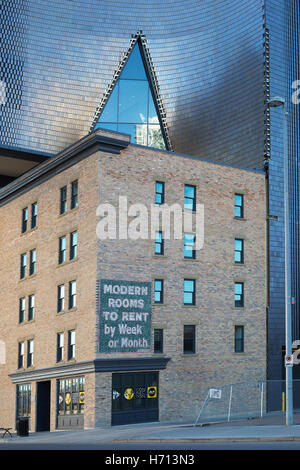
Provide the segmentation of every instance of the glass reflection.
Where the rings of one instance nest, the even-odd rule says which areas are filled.
[[[134,123],[143,122],[147,119],[148,103],[148,90],[149,86],[147,81],[137,80],[120,80],[119,89],[119,123]]]
[[[136,44],[123,70],[117,83],[102,112],[94,129],[102,128],[130,134],[132,142],[140,145],[158,148],[166,150],[166,146],[151,92],[138,43]]]
[[[126,64],[120,76],[121,79],[138,79],[147,80],[147,78],[142,58],[139,49],[138,45],[136,44],[130,55]]]
[[[99,121],[102,122],[116,122],[118,118],[117,117],[117,113],[118,93],[118,83],[113,90],[102,113]]]

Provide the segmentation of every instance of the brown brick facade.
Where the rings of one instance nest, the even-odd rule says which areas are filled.
[[[56,429],[57,403],[57,379],[85,376],[85,404],[84,427],[109,426],[111,419],[111,393],[112,371],[96,372],[85,364],[97,360],[119,358],[146,357],[155,359],[162,355],[153,353],[153,349],[147,353],[115,353],[111,355],[98,353],[99,323],[97,297],[97,282],[101,279],[153,282],[157,279],[164,279],[164,305],[152,304],[152,328],[162,328],[164,332],[164,350],[162,356],[170,359],[166,367],[159,371],[159,420],[194,419],[209,387],[217,387],[227,383],[265,379],[266,370],[266,316],[265,181],[264,174],[131,145],[117,153],[107,150],[95,149],[68,167],[35,182],[29,190],[19,190],[10,201],[3,201],[0,208],[1,314],[2,319],[0,337],[6,346],[6,363],[0,366],[1,382],[0,389],[5,407],[0,408],[0,425],[14,427],[16,415],[16,384],[31,383],[31,432],[36,428],[36,381],[51,380],[51,430]],[[105,202],[117,207],[120,195],[128,197],[128,205],[139,203],[148,207],[154,203],[155,181],[165,181],[165,202],[170,205],[177,203],[183,207],[185,184],[196,186],[197,203],[203,204],[205,217],[203,248],[197,252],[195,260],[183,259],[183,240],[166,240],[164,256],[154,256],[154,240],[97,240],[96,229],[99,219],[96,215],[98,205]],[[74,360],[56,364],[57,333],[65,332],[65,359],[67,351],[67,337],[70,330],[76,330],[76,352]],[[20,281],[20,255],[33,249],[37,252],[36,273]],[[21,214],[24,207],[30,208],[35,201],[38,205],[38,222],[36,228],[21,235]],[[35,312],[33,321],[19,324],[19,299],[25,296],[27,318],[28,296],[35,294]],[[196,325],[196,354],[183,354],[183,325]],[[183,280],[196,279],[196,306],[183,306]],[[245,333],[244,353],[234,353],[234,325],[243,325]],[[234,263],[234,238],[244,239],[245,261],[241,266]],[[244,194],[245,219],[234,219],[234,193]],[[244,308],[234,308],[234,282],[244,282]],[[76,260],[69,261],[70,232],[78,233],[78,255]],[[79,203],[77,208],[70,210],[70,184],[78,179]],[[65,215],[59,215],[60,188],[64,186],[68,187],[68,209]],[[58,266],[58,239],[66,235],[66,263]],[[76,307],[68,311],[68,284],[76,279]],[[58,285],[65,285],[65,311],[57,314],[57,289]],[[34,365],[29,371],[26,367],[27,342],[30,338],[34,340]],[[22,340],[25,344],[25,368],[21,372],[17,370],[18,344]]]

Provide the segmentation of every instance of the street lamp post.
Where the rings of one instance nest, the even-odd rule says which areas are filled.
[[[283,117],[283,149],[284,153],[283,157],[284,163],[284,216],[285,238],[285,337],[286,355],[292,355],[292,317],[291,306],[292,302],[291,291],[291,254],[290,250],[289,217],[289,202],[288,179],[288,166],[287,143],[287,117],[288,113],[286,109],[285,99],[277,96],[268,102],[269,107],[282,107]],[[293,378],[292,367],[286,364],[285,363],[286,373],[286,425],[293,425]]]

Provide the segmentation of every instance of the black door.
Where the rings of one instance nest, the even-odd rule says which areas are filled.
[[[44,382],[37,382],[37,396],[36,419],[36,432],[46,431],[50,431],[50,399],[51,381],[46,381]]]
[[[158,372],[150,372],[132,373],[112,374],[112,425],[129,424],[137,423],[158,421],[159,417],[158,402],[159,394],[158,387]]]

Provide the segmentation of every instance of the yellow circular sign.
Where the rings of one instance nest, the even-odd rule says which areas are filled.
[[[79,395],[79,403],[82,404],[85,402],[85,392],[80,392]]]
[[[132,388],[127,388],[124,393],[124,395],[125,399],[130,400],[133,398],[134,394],[134,392]]]
[[[157,387],[155,386],[150,386],[152,387],[148,387],[147,392],[147,397],[150,398],[157,398]]]
[[[71,394],[69,393],[67,393],[65,397],[65,401],[68,406],[71,402]]]

